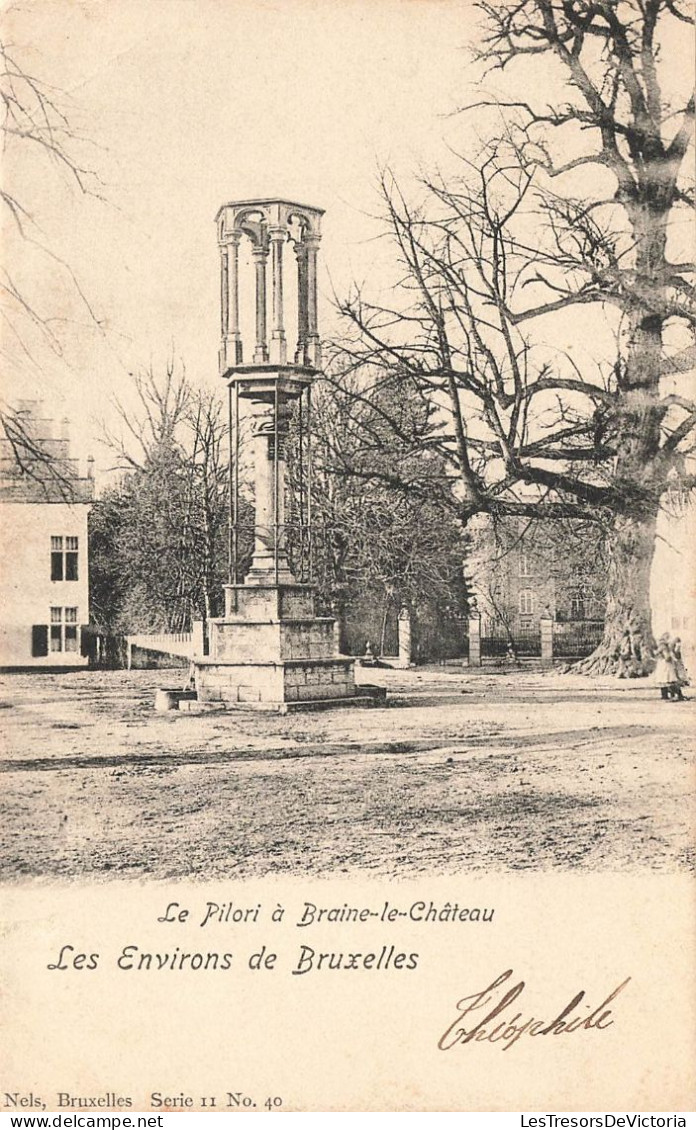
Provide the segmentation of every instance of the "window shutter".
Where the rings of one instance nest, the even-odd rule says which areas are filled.
[[[80,630],[80,654],[84,657],[91,658],[94,650],[94,643],[91,629],[89,625],[81,625]]]
[[[48,655],[48,625],[32,625],[32,657],[44,657]]]

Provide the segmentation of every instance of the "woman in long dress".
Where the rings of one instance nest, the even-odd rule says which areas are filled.
[[[657,660],[654,675],[661,692],[662,700],[668,700],[672,697],[675,687],[679,692],[678,697],[682,697],[678,681],[677,669],[675,660],[670,643],[669,635],[665,634],[658,640],[657,649]]]

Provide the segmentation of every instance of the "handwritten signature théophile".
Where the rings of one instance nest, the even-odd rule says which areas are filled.
[[[499,1043],[503,1051],[509,1050],[522,1036],[546,1036],[605,1029],[613,1024],[611,1005],[630,982],[630,976],[620,984],[597,1006],[585,1002],[585,992],[581,990],[565,1005],[560,1008],[552,1020],[538,1019],[532,1016],[525,1018],[522,1012],[513,1010],[513,1006],[525,989],[525,981],[520,981],[505,990],[501,989],[513,976],[513,970],[506,970],[484,989],[464,997],[456,1003],[457,1014],[438,1041],[438,1048],[443,1051],[473,1042]]]

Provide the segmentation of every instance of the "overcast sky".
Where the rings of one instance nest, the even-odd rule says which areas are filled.
[[[182,358],[196,383],[216,385],[219,326],[219,269],[214,216],[223,201],[268,195],[294,199],[326,209],[321,267],[321,330],[332,331],[331,290],[343,295],[354,279],[375,288],[393,272],[393,255],[378,234],[378,170],[389,166],[406,186],[419,169],[453,168],[456,152],[472,156],[492,123],[455,110],[482,97],[481,77],[470,56],[477,34],[474,0],[31,0],[20,0],[3,8],[3,37],[24,69],[50,85],[84,140],[74,151],[101,179],[100,198],[84,196],[32,146],[12,138],[4,153],[4,180],[39,225],[28,230],[41,246],[20,239],[5,208],[4,251],[14,282],[55,334],[63,354],[59,358],[27,317],[17,313],[0,323],[5,398],[42,396],[51,412],[71,418],[79,455],[95,454],[98,468],[106,468],[110,456],[96,443],[101,419],[113,424],[112,393],[127,399],[130,372],[152,365],[161,370],[172,353]],[[570,350],[583,367],[591,349],[613,351],[613,343],[601,345],[596,312],[587,307],[586,319],[576,310],[566,332],[562,319],[555,319],[548,344]],[[554,83],[551,61],[533,62],[527,73],[517,71],[518,93],[528,96],[531,87],[551,105],[568,96],[566,88]],[[692,41],[679,26],[666,54],[673,74],[692,74]]]
[[[473,36],[473,7],[467,0],[362,0],[337,3],[332,0],[84,0],[45,0],[6,7],[4,35],[23,67],[69,95],[69,116],[89,140],[79,154],[102,177],[104,202],[79,197],[40,156],[14,144],[6,153],[6,173],[41,225],[41,239],[70,266],[104,330],[95,333],[60,264],[29,248],[19,249],[18,278],[43,312],[65,314],[70,325],[56,325],[66,352],[60,362],[24,327],[34,361],[28,360],[5,328],[7,395],[42,395],[56,411],[74,419],[81,453],[90,447],[101,464],[106,458],[94,443],[96,420],[109,413],[107,402],[112,389],[124,389],[128,371],[153,362],[160,366],[173,347],[199,382],[215,382],[219,316],[218,254],[213,219],[222,201],[269,194],[287,197],[326,208],[322,257],[322,328],[330,329],[332,285],[342,293],[353,279],[378,274],[385,249],[375,242],[378,168],[389,164],[402,173],[451,158],[448,146],[463,149],[475,145],[475,124],[453,114],[473,77],[466,48]]]

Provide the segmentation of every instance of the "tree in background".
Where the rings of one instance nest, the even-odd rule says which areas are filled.
[[[320,602],[339,619],[342,649],[361,653],[368,641],[379,653],[393,652],[395,623],[401,609],[407,609],[414,623],[415,653],[431,659],[458,652],[463,643],[467,596],[462,567],[467,543],[451,510],[437,496],[447,497],[449,485],[437,458],[419,456],[411,472],[411,481],[417,472],[423,492],[404,490],[400,481],[410,473],[406,464],[414,458],[400,437],[419,427],[420,405],[407,397],[404,384],[398,386],[400,405],[389,400],[390,412],[382,414],[379,402],[361,399],[355,382],[338,379],[318,385],[314,398],[313,480],[316,576]]]
[[[459,485],[447,503],[465,525],[473,514],[600,520],[608,525],[608,585],[604,640],[584,670],[618,670],[622,640],[631,639],[630,675],[646,674],[652,666],[649,582],[661,496],[677,481],[693,486],[683,461],[693,442],[696,402],[679,391],[664,392],[661,379],[693,369],[695,312],[692,256],[683,254],[685,230],[692,234],[693,197],[684,166],[693,133],[694,99],[671,63],[667,37],[692,30],[692,16],[677,0],[508,0],[479,6],[484,19],[481,59],[488,70],[511,82],[516,68],[534,65],[524,96],[476,103],[479,115],[492,106],[505,122],[476,162],[463,161],[459,178],[429,178],[418,206],[410,205],[391,178],[383,179],[387,219],[401,274],[391,302],[369,301],[357,291],[340,304],[350,332],[341,348],[344,372],[370,373],[359,382],[359,400],[377,404],[398,431],[384,394],[404,381],[423,404],[419,425],[407,438],[410,458],[392,472],[406,491],[421,494],[417,453],[437,454]],[[561,344],[575,335],[598,347],[596,359],[579,362]],[[548,106],[542,74],[565,99]]]
[[[126,408],[123,402],[116,402],[122,426],[121,434],[105,433],[105,441],[116,456],[121,478],[97,503],[91,526],[92,603],[96,619],[106,631],[189,631],[193,619],[206,621],[221,612],[222,586],[227,577],[228,477],[226,423],[222,402],[213,394],[194,389],[183,367],[170,362],[160,375],[151,370],[134,377],[135,407]]]
[[[83,322],[102,333],[102,325],[69,264],[45,240],[39,208],[28,198],[27,176],[47,194],[65,185],[79,197],[91,196],[102,199],[100,178],[84,157],[86,143],[69,116],[67,95],[56,91],[25,67],[9,44],[0,41],[0,131],[3,154],[3,182],[0,188],[0,214],[4,231],[3,265],[0,271],[0,313],[4,328],[3,356],[6,375],[16,366],[23,385],[43,374],[43,356],[63,357],[67,323],[65,312],[66,297],[78,306]],[[44,484],[52,479],[59,487],[65,486],[64,469],[37,446],[21,415],[12,404],[0,399],[0,432],[8,442],[20,472]],[[63,289],[59,311],[54,302],[45,303],[44,285],[46,277],[60,278]],[[38,256],[36,262],[41,265],[40,279],[27,279],[21,261],[29,249]]]
[[[151,369],[133,377],[132,396],[115,404],[121,423],[120,433],[105,432],[104,439],[115,456],[120,479],[96,502],[90,524],[91,594],[94,620],[109,634],[190,630],[191,621],[220,615],[228,569],[229,480],[226,412],[218,395],[194,389],[182,365],[170,362],[161,373]],[[381,651],[402,607],[408,607],[423,637],[435,624],[449,623],[459,646],[462,641],[461,619],[467,602],[462,570],[464,547],[461,531],[449,512],[432,500],[432,486],[418,501],[389,482],[377,485],[362,474],[377,458],[385,469],[400,462],[398,438],[387,430],[373,412],[373,438],[365,440],[366,406],[358,429],[355,400],[328,385],[315,390],[313,480],[315,577],[321,607],[338,616],[345,650],[362,650],[369,638]],[[245,545],[252,545],[253,503],[242,474],[241,518]],[[414,406],[403,406],[403,427],[415,413]],[[429,476],[433,483],[439,475],[433,459]]]

